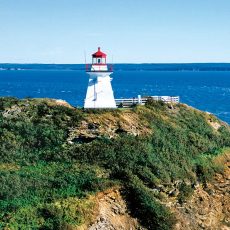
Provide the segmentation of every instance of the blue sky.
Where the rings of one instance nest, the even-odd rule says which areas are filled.
[[[0,0],[0,63],[8,62],[15,63],[84,63],[84,52],[86,52],[88,61],[90,61],[90,55],[100,46],[108,55],[109,62],[113,59],[115,63],[173,63],[196,62],[230,62],[230,0],[105,0]]]

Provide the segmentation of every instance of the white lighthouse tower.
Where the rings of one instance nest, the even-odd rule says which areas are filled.
[[[86,73],[89,74],[89,80],[88,87],[84,104],[84,108],[116,108],[116,103],[114,97],[112,88],[111,84],[111,80],[110,76],[113,72],[109,70],[106,61],[106,57],[107,55],[101,51],[99,46],[97,53],[92,54],[92,64],[89,69],[89,71],[87,67]]]

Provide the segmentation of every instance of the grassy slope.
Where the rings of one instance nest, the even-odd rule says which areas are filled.
[[[126,192],[126,199],[131,202],[130,209],[133,215],[139,218],[140,222],[148,229],[171,229],[175,222],[175,217],[159,201],[160,196],[151,191],[161,185],[172,183],[177,180],[189,181],[191,185],[182,184],[179,198],[181,203],[192,190],[192,184],[199,180],[204,184],[211,179],[213,174],[222,170],[222,166],[212,160],[221,153],[223,148],[230,146],[230,128],[212,115],[198,111],[185,105],[175,105],[173,109],[162,103],[150,102],[145,106],[135,107],[127,113],[134,114],[140,130],[151,130],[151,132],[140,132],[140,136],[135,136],[125,130],[117,133],[114,139],[100,133],[96,139],[88,143],[79,143],[69,144],[67,140],[71,129],[78,129],[82,120],[109,117],[108,125],[125,116],[126,110],[107,111],[86,111],[59,106],[53,101],[47,99],[41,100],[18,100],[14,98],[0,98],[0,187],[0,228],[21,229],[63,229],[72,226],[78,226],[85,222],[90,222],[92,218],[92,210],[95,204],[92,195],[115,184],[121,184]]]

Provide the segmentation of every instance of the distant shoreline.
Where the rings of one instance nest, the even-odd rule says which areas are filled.
[[[173,71],[182,72],[187,71],[191,72],[208,71],[230,71],[230,63],[177,63],[167,64],[169,63],[161,64],[156,64],[152,63],[146,64],[147,63],[139,64],[135,64],[129,63],[131,64],[113,64],[113,69],[116,71],[122,70],[123,71]],[[77,71],[85,70],[85,64],[25,64],[4,63],[0,64],[0,71],[10,71],[33,70],[72,70],[74,71],[79,70]]]

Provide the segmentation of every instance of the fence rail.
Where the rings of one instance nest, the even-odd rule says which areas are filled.
[[[179,103],[180,101],[180,100],[179,96],[148,96],[150,97],[146,97],[140,98],[142,97],[135,98],[123,99],[115,99],[115,100],[117,107],[129,107],[136,104],[144,105],[147,101],[147,100],[152,99],[158,101],[162,101],[166,103]]]

